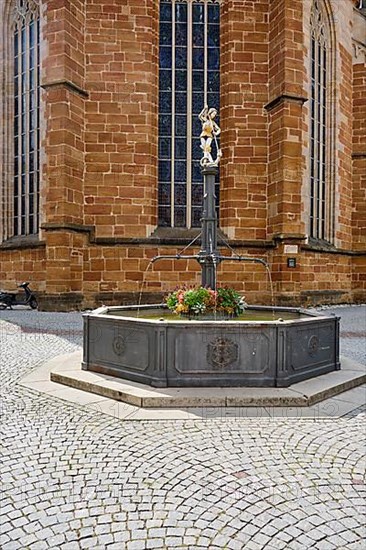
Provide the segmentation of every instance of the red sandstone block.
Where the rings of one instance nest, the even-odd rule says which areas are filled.
[[[100,281],[102,278],[102,272],[92,271],[94,272],[88,272],[84,271],[83,277],[84,281]]]

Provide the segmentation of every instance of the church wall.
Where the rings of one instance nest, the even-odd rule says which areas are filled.
[[[47,296],[60,295],[82,289],[81,272],[79,280],[75,279],[74,258],[81,250],[67,231],[70,226],[81,226],[84,222],[84,169],[85,137],[84,130],[85,102],[88,96],[85,78],[85,24],[86,20],[85,3],[80,0],[71,3],[65,0],[43,3],[42,18],[42,80],[44,113],[43,150],[43,159],[41,189],[42,212],[41,237],[46,246],[45,277]]]
[[[1,257],[0,266],[0,273],[1,289],[12,291],[16,290],[16,285],[26,281],[30,282],[30,288],[44,293],[46,289],[45,275],[46,259],[45,245],[40,246],[23,248],[18,247],[3,249],[0,252]]]
[[[86,103],[85,124],[85,158],[84,191],[85,195],[84,224],[95,226],[96,237],[147,237],[156,228],[157,192],[157,136],[158,60],[158,0],[131,0],[127,2],[111,2],[107,0],[89,0],[86,4],[86,85],[90,95]]]
[[[105,303],[136,302],[143,282],[143,301],[155,302],[178,284],[199,284],[198,262],[165,260],[148,267],[150,258],[158,254],[177,254],[197,233],[157,228],[158,0],[131,0],[122,3],[109,0],[65,1],[42,2],[44,29],[42,80],[44,89],[44,157],[42,187],[42,226],[39,241],[0,244],[0,286],[10,289],[26,278],[39,293],[43,309],[83,308]],[[361,301],[366,299],[365,175],[365,63],[354,55],[352,40],[354,10],[351,0],[345,0],[334,15],[338,50],[335,87],[337,95],[336,139],[335,247],[309,242],[307,220],[309,214],[308,181],[308,31],[304,22],[308,2],[297,0],[223,0],[221,26],[221,116],[223,157],[221,167],[220,225],[235,252],[269,261],[276,303],[288,305]],[[261,264],[224,262],[219,267],[218,280],[243,292],[250,303],[271,303],[271,289],[267,274]],[[297,260],[294,268],[288,266],[289,257]],[[341,3],[329,1],[331,8]]]
[[[220,195],[220,224],[224,232],[231,238],[250,240],[265,239],[267,230],[267,187],[268,117],[263,107],[268,101],[268,40],[269,26],[268,11],[269,1],[245,2],[238,0],[223,3],[221,19],[221,99],[222,143],[225,148],[221,166]]]
[[[366,246],[366,33],[363,32],[366,20],[366,16],[362,16],[355,9],[354,16],[353,64],[353,146],[352,150],[353,172],[353,209],[352,218],[353,240],[353,246],[355,250],[365,250]]]
[[[353,250],[366,250],[366,34],[364,30],[366,19],[366,14],[363,16],[355,10],[353,22],[353,142],[352,167],[353,173],[352,214]],[[352,283],[354,298],[360,300],[364,299],[366,286],[366,262],[364,256],[354,257],[353,264]]]

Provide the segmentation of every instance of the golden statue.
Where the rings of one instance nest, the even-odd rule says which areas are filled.
[[[198,116],[202,123],[202,131],[200,135],[201,144],[201,148],[203,151],[203,156],[200,161],[201,166],[216,166],[219,164],[222,153],[218,145],[217,138],[221,132],[220,128],[214,120],[217,115],[217,110],[214,108],[210,108],[206,105]],[[214,160],[211,153],[212,149],[212,140],[215,141],[217,152],[217,158]]]

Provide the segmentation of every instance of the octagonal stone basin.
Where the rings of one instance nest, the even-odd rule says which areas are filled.
[[[242,316],[234,320],[184,320],[171,313],[162,305],[102,307],[84,315],[84,349],[82,369],[93,371],[157,387],[233,387],[237,386],[276,387],[287,387],[294,383],[339,369],[339,317],[309,312],[298,308],[272,308],[263,306],[249,307]]]

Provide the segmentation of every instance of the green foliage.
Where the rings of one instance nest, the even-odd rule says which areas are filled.
[[[218,289],[217,294],[217,301],[218,307],[235,315],[241,314],[244,310],[246,306],[244,299],[238,292],[231,288],[227,287],[223,287]]]
[[[178,314],[199,315],[217,311],[232,316],[236,316],[242,313],[246,306],[244,299],[238,292],[231,288],[225,287],[219,288],[216,292],[209,288],[200,287],[196,288],[191,288],[181,287],[167,296],[166,303],[170,310]]]

